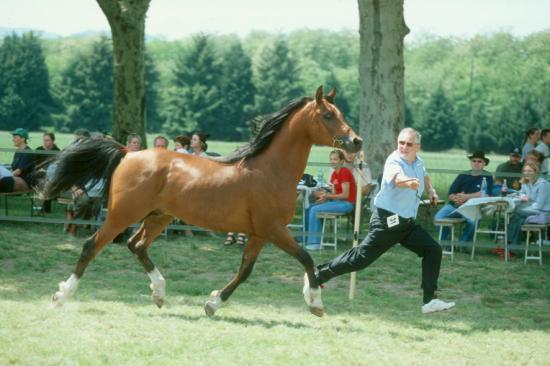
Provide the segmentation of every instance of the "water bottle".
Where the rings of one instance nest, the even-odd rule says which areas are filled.
[[[501,196],[504,197],[508,194],[507,180],[505,179],[504,178],[503,183],[501,189]]]
[[[324,185],[324,173],[322,168],[319,168],[317,176],[317,182],[316,187],[319,188],[323,187]]]
[[[481,190],[480,190],[482,198],[487,196],[487,182],[486,177],[483,177],[482,179],[481,186]]]

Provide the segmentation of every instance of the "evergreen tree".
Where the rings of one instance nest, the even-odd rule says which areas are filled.
[[[145,90],[146,106],[146,132],[159,132],[162,128],[163,120],[159,112],[159,92],[158,92],[160,80],[160,76],[153,59],[148,51],[145,53],[144,68]]]
[[[113,90],[112,67],[112,48],[111,43],[107,38],[103,37],[94,43],[89,51],[75,56],[69,63],[68,67],[62,72],[60,84],[57,89],[57,96],[64,107],[64,112],[56,117],[59,129],[66,132],[71,132],[78,128],[86,128],[92,130],[111,131],[112,125]]]
[[[198,129],[217,139],[223,138],[224,122],[220,86],[221,68],[212,43],[208,35],[200,34],[194,37],[190,48],[181,53],[175,64],[172,86],[168,95],[166,121],[163,129],[170,135],[176,135],[182,133],[190,133]]]
[[[256,113],[262,115],[275,112],[281,109],[291,100],[299,97],[303,95],[304,91],[298,83],[299,77],[296,63],[290,53],[286,42],[282,37],[278,37],[272,44],[267,46],[262,50],[255,74],[255,78],[254,85],[256,86],[255,105],[255,109]]]
[[[483,151],[486,153],[496,150],[496,140],[494,136],[494,132],[489,127],[489,125],[485,107],[483,103],[479,103],[473,113],[473,118],[472,122],[468,124],[468,128],[465,137],[465,145],[467,150],[471,152],[479,150]]]
[[[250,58],[244,51],[241,42],[237,39],[229,48],[224,55],[224,62],[222,68],[222,82],[223,114],[224,124],[220,126],[222,139],[231,140],[242,140],[248,137],[247,121],[251,118],[253,111],[255,89],[252,79],[252,63]]]
[[[54,105],[50,92],[50,81],[40,40],[31,32],[21,36],[13,35],[5,37],[0,48],[0,129],[12,129],[16,126],[24,127],[31,130],[36,129],[43,125],[51,125],[50,113]]]
[[[454,146],[457,140],[458,132],[458,126],[455,120],[452,106],[446,96],[442,86],[440,85],[431,97],[423,114],[426,117],[417,122],[416,128],[420,131],[423,136],[422,141],[422,147],[428,151],[435,151],[450,148]]]

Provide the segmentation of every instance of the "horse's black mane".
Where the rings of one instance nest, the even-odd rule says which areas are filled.
[[[258,123],[262,125],[259,131],[248,144],[241,146],[231,153],[224,157],[216,158],[216,160],[225,163],[234,163],[247,158],[255,156],[261,153],[264,149],[268,147],[276,134],[283,124],[292,113],[303,106],[308,102],[314,99],[310,97],[303,97],[303,98],[290,101],[287,106],[279,111],[264,117]]]

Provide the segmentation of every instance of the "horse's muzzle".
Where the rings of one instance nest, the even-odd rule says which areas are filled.
[[[341,143],[341,147],[346,151],[349,153],[355,153],[361,150],[363,141],[360,137],[354,137],[352,140],[350,137],[346,136],[342,136],[339,140]]]

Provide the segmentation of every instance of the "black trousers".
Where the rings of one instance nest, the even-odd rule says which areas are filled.
[[[324,283],[334,277],[351,272],[358,271],[367,267],[394,245],[398,243],[417,254],[422,260],[422,281],[421,285],[425,295],[433,295],[437,288],[437,283],[439,275],[442,255],[442,250],[439,244],[420,226],[415,223],[413,219],[406,219],[399,217],[399,225],[388,228],[386,218],[394,213],[380,209],[375,209],[371,217],[369,231],[365,239],[356,247],[350,249],[331,261],[318,266],[317,276],[320,283]]]

